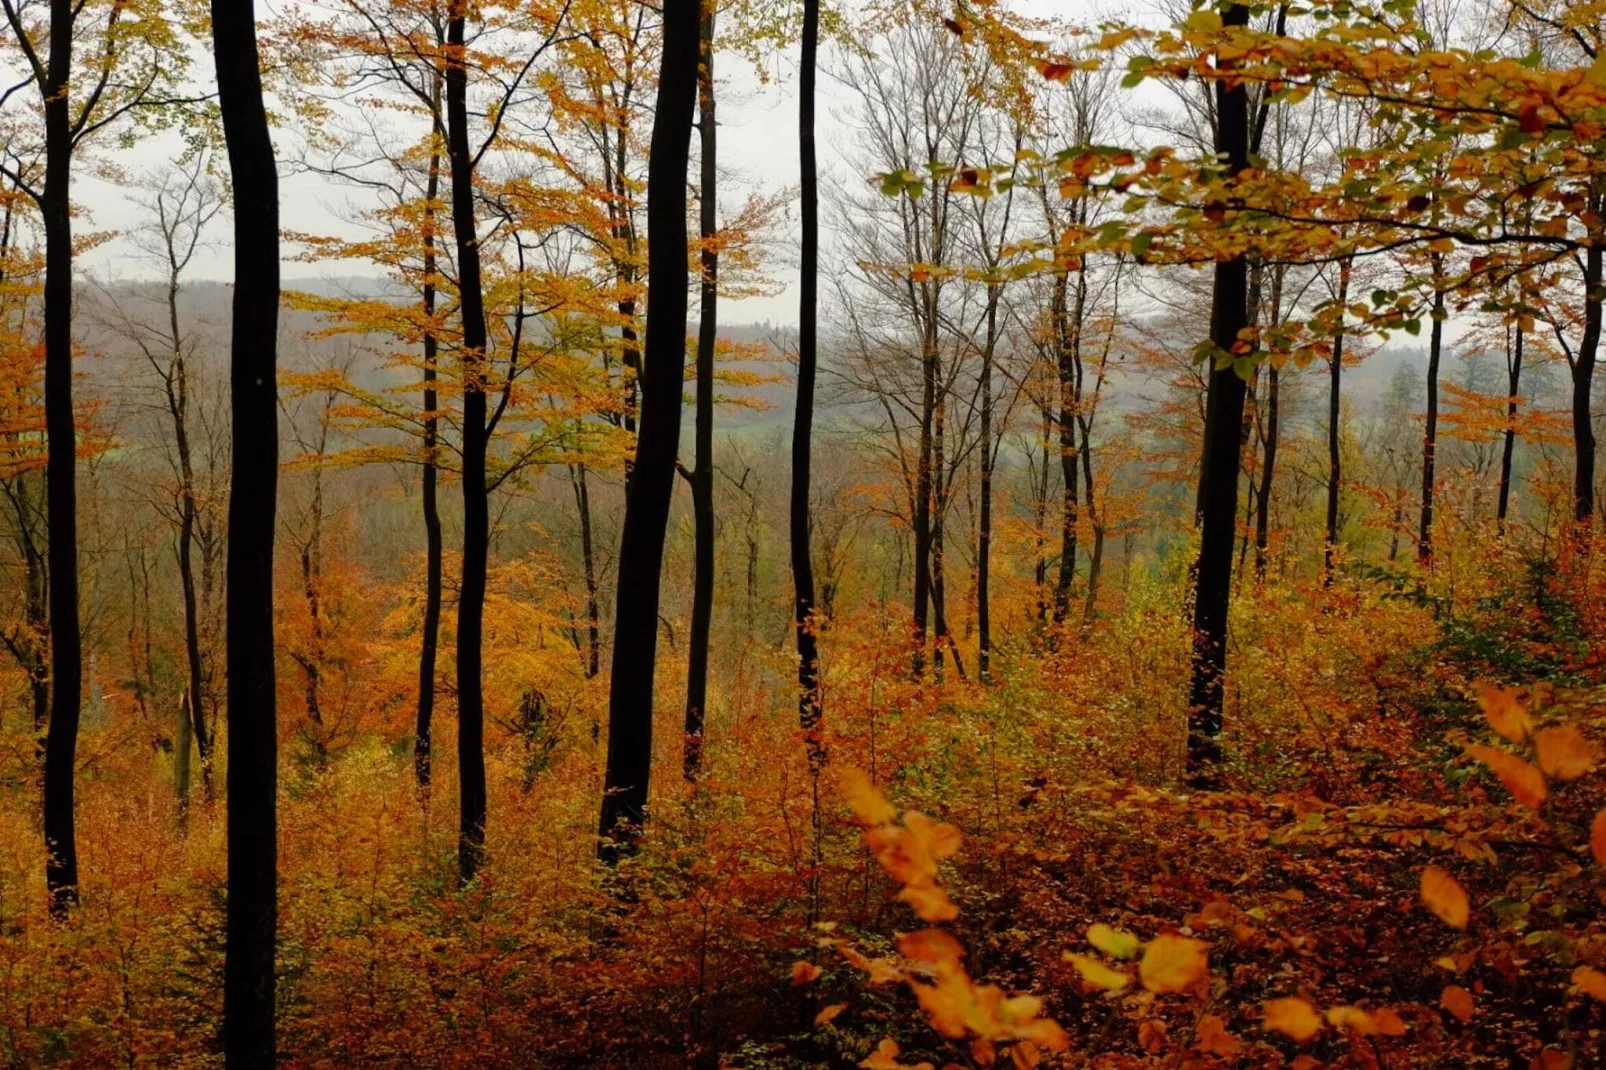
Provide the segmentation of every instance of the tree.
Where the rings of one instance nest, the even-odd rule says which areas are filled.
[[[816,84],[818,59],[819,0],[804,0],[801,44],[799,98],[799,140],[801,219],[801,262],[796,406],[792,434],[792,465],[789,517],[789,540],[794,592],[794,622],[798,656],[798,705],[800,730],[804,733],[811,771],[817,777],[826,755],[820,729],[822,714],[815,612],[815,589],[811,551],[810,492],[815,381],[817,368],[818,260],[818,171],[815,135]]]
[[[279,289],[279,212],[276,164],[263,95],[252,0],[212,0],[211,17],[219,103],[234,198],[234,288],[231,351],[232,452],[227,560],[227,715],[230,756],[227,773],[228,888],[224,983],[224,1048],[227,1065],[242,1070],[272,1067],[276,1061],[275,1026],[277,902],[277,720],[273,615],[273,558],[278,474],[277,351]]]
[[[1241,332],[1247,327],[1247,260],[1241,253],[1218,260],[1215,269],[1209,338],[1213,351],[1229,359],[1214,358],[1208,388],[1199,489],[1200,517],[1200,547],[1193,594],[1194,632],[1188,700],[1188,772],[1196,783],[1213,784],[1221,759],[1220,736],[1225,695],[1226,642],[1234,527],[1237,503],[1245,379],[1234,366],[1230,355],[1242,352]],[[1229,180],[1249,167],[1248,93],[1245,86],[1218,79],[1215,84],[1217,117],[1216,148]],[[1222,17],[1223,26],[1245,26],[1249,20],[1249,8],[1232,3]]]
[[[53,910],[61,914],[77,902],[78,865],[75,831],[75,766],[82,694],[82,636],[79,616],[77,514],[77,433],[73,403],[73,241],[71,200],[72,162],[89,139],[138,111],[173,102],[164,90],[182,80],[187,64],[173,27],[157,10],[125,2],[89,4],[50,0],[47,23],[40,24],[23,4],[7,0],[0,3],[27,75],[0,97],[0,107],[20,89],[31,85],[37,93],[42,145],[29,138],[7,140],[0,172],[33,200],[43,223],[45,251],[44,310],[47,541],[51,676],[51,713],[45,747],[44,829],[47,887]],[[30,164],[42,154],[43,176]]]
[[[648,180],[648,313],[641,379],[642,397],[635,460],[627,490],[621,542],[609,702],[609,731],[600,824],[600,856],[608,862],[628,852],[645,817],[652,756],[653,699],[662,557],[680,432],[687,318],[687,285],[685,187],[697,86],[699,9],[696,0],[667,0]]]

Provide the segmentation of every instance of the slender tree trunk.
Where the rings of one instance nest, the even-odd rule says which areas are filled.
[[[652,757],[653,697],[663,550],[680,432],[688,304],[687,233],[685,198],[690,136],[696,102],[700,10],[697,0],[665,0],[658,99],[650,147],[648,183],[648,317],[642,374],[642,399],[634,469],[627,490],[619,563],[604,796],[600,821],[600,856],[610,863],[632,849],[637,830],[645,819]]]
[[[458,688],[459,842],[459,881],[466,885],[483,864],[487,801],[483,739],[483,620],[489,541],[489,521],[486,476],[487,447],[485,368],[487,338],[475,204],[474,174],[468,136],[467,69],[462,57],[465,37],[466,0],[453,0],[448,23],[448,61],[445,78],[448,152],[459,283],[459,311],[462,328],[463,423],[462,432],[463,547],[456,644]]]
[[[998,287],[989,294],[986,343],[982,352],[980,429],[981,449],[979,461],[979,517],[977,546],[976,597],[978,637],[978,680],[984,684],[992,682],[991,663],[990,566],[991,562],[993,475],[995,452],[992,429],[994,356],[997,335]]]
[[[187,832],[190,802],[191,754],[194,744],[191,693],[187,690],[181,696],[176,726],[174,750],[174,783],[178,831],[181,836]]]
[[[199,747],[203,776],[209,800],[211,795],[212,747],[200,712],[204,707],[203,660],[200,635],[200,610],[193,557],[199,507],[197,498],[188,423],[187,363],[183,351],[177,313],[179,282],[176,272],[170,277],[168,289],[169,330],[173,354],[169,372],[167,393],[180,472],[180,528],[178,538],[178,557],[183,605],[187,678],[186,699],[188,705],[181,719]],[[189,756],[187,752],[184,757],[183,793],[181,799],[181,821],[187,811],[189,782]]]
[[[1089,568],[1083,614],[1084,623],[1092,622],[1097,610],[1097,597],[1102,571],[1102,559],[1106,534],[1106,526],[1096,503],[1090,439],[1091,422],[1086,418],[1079,416],[1082,446],[1081,453],[1083,477],[1086,487],[1088,515],[1092,527],[1093,543],[1089,557]]]
[[[816,368],[818,284],[818,180],[815,132],[819,0],[803,0],[800,70],[799,125],[801,224],[801,259],[797,396],[794,415],[789,523],[790,554],[794,586],[794,620],[798,657],[798,693],[799,727],[804,734],[810,768],[817,776],[827,757],[821,732],[822,706],[819,679],[819,658],[814,616],[815,592],[810,543],[811,452]],[[918,627],[923,644],[923,603],[917,598]],[[932,389],[929,377],[925,388],[928,400]],[[922,583],[918,566],[915,585]]]
[[[1331,586],[1335,578],[1340,496],[1342,481],[1341,452],[1341,409],[1342,367],[1346,337],[1342,317],[1342,308],[1346,306],[1353,263],[1347,258],[1340,263],[1340,282],[1337,298],[1341,311],[1340,325],[1334,339],[1332,356],[1330,362],[1330,384],[1328,414],[1328,438],[1329,472],[1327,492],[1324,555],[1324,586]]]
[[[932,324],[925,328],[922,346],[922,395],[918,466],[915,492],[913,601],[914,647],[911,666],[913,676],[918,679],[924,671],[931,574],[931,541],[933,474],[932,452],[937,385],[937,356]]]
[[[227,720],[231,755],[227,770],[228,899],[224,989],[224,1052],[229,1070],[265,1070],[275,1064],[275,977],[277,845],[276,840],[277,739],[273,621],[273,549],[278,463],[276,352],[280,284],[278,198],[275,159],[262,95],[253,7],[249,0],[212,0],[211,17],[219,101],[235,197],[234,287],[231,353],[232,458],[226,585]]]
[[[1442,348],[1442,330],[1446,314],[1443,287],[1443,262],[1440,254],[1432,254],[1432,274],[1434,290],[1426,391],[1426,412],[1423,445],[1420,521],[1417,550],[1419,563],[1426,564],[1431,561],[1438,409],[1438,379]]]
[[[1602,328],[1603,249],[1597,243],[1586,251],[1584,282],[1584,324],[1582,336],[1572,370],[1572,418],[1575,453],[1574,498],[1574,519],[1581,524],[1591,523],[1595,508],[1595,486],[1596,444],[1591,415],[1592,387]],[[1597,214],[1602,208],[1603,196],[1596,195],[1592,198]]]
[[[1058,626],[1068,617],[1070,594],[1077,567],[1077,541],[1079,517],[1079,473],[1076,438],[1078,405],[1077,374],[1081,330],[1085,313],[1086,287],[1084,274],[1078,273],[1074,311],[1068,309],[1067,280],[1063,271],[1055,277],[1054,291],[1055,339],[1057,352],[1060,394],[1059,427],[1059,452],[1063,483],[1060,567],[1054,602],[1053,621]]]
[[[427,174],[423,220],[422,311],[427,326],[423,339],[422,401],[425,412],[423,423],[424,456],[421,501],[426,540],[425,606],[422,627],[414,740],[414,772],[419,792],[426,798],[432,783],[432,732],[436,690],[436,673],[443,584],[443,540],[438,501],[439,395],[436,384],[438,377],[438,340],[434,325],[437,292],[436,201],[439,195],[441,168],[440,132],[437,124],[432,131],[432,145]],[[439,115],[441,87],[438,75],[432,87],[432,111]]]
[[[1046,624],[1049,613],[1049,600],[1047,592],[1047,575],[1048,569],[1046,529],[1053,435],[1052,404],[1045,399],[1042,406],[1040,432],[1040,441],[1042,452],[1042,470],[1040,487],[1035,488],[1033,511],[1036,557],[1034,572],[1036,599],[1036,615],[1039,626]]]
[[[583,572],[587,596],[586,608],[588,631],[586,654],[586,679],[594,678],[600,670],[600,622],[591,512],[585,466],[583,462],[570,466],[571,482],[575,497],[580,524]]]
[[[1524,334],[1520,322],[1515,331],[1512,359],[1508,371],[1508,395],[1505,430],[1503,436],[1501,471],[1497,513],[1497,525],[1500,536],[1505,534],[1509,506],[1521,370],[1524,353]]]
[[[690,630],[683,772],[686,779],[695,781],[701,768],[706,714],[709,642],[714,593],[715,549],[712,449],[713,425],[713,371],[717,326],[717,287],[718,257],[713,245],[717,222],[716,124],[713,72],[715,0],[704,0],[699,27],[699,99],[700,167],[699,228],[701,243],[700,317],[696,359],[695,466],[690,476],[695,526],[693,605]]]
[[[1236,518],[1245,382],[1230,365],[1213,368],[1209,377],[1200,486],[1201,542],[1195,584],[1192,658],[1188,710],[1187,766],[1191,781],[1205,787],[1218,781],[1221,752],[1219,740],[1223,717],[1233,535]],[[1230,353],[1247,321],[1247,260],[1240,254],[1215,266],[1210,339],[1218,351]],[[1247,91],[1243,85],[1216,81],[1217,147],[1233,177],[1248,167]],[[1243,4],[1232,4],[1224,14],[1225,25],[1246,26],[1250,10]]]
[[[1268,364],[1268,386],[1263,464],[1256,504],[1255,529],[1255,571],[1257,579],[1265,579],[1269,535],[1269,515],[1276,461],[1280,437],[1280,374],[1277,368]]]
[[[60,917],[78,902],[78,868],[75,833],[75,765],[81,701],[81,636],[78,609],[78,572],[76,526],[76,435],[72,386],[72,295],[73,247],[69,195],[72,146],[68,101],[75,9],[71,0],[50,0],[50,38],[44,111],[46,134],[46,174],[40,207],[45,233],[46,259],[44,290],[45,420],[48,443],[46,485],[51,687],[51,710],[45,745],[43,814],[47,887],[52,913]]]

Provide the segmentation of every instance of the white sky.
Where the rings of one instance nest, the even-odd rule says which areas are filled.
[[[767,82],[762,82],[750,65],[735,55],[722,55],[716,62],[719,103],[719,146],[722,207],[734,210],[750,192],[773,192],[798,186],[796,77],[798,50],[795,45],[770,57]],[[355,228],[343,221],[363,204],[355,191],[315,176],[281,174],[281,226],[288,231],[355,236]],[[782,325],[797,321],[796,214],[791,212],[775,245],[772,272],[782,290],[775,296],[721,301],[720,319],[729,323],[770,321]],[[126,188],[84,173],[81,166],[74,185],[75,200],[88,215],[75,224],[79,233],[124,229],[138,220],[140,212]],[[835,118],[852,105],[848,93],[827,74],[819,78],[818,136],[822,193],[830,182],[864,181],[842,166],[842,146],[834,139]],[[135,277],[151,273],[126,240],[115,239],[80,256],[80,269],[102,276]],[[226,280],[233,277],[228,225],[215,222],[209,247],[198,253],[189,273],[191,280]],[[134,176],[170,165],[181,146],[177,135],[151,139],[117,155],[116,162]],[[1020,10],[1094,22],[1102,5],[1088,0],[1020,0]],[[372,264],[348,260],[337,265],[285,264],[286,280],[378,275]],[[826,219],[821,237],[829,256],[830,226]]]

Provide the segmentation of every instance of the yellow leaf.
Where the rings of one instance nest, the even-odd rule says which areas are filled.
[[[825,1027],[848,1007],[846,1003],[835,1003],[826,1006],[815,1016],[814,1023],[817,1027]]]
[[[1526,710],[1517,696],[1517,689],[1500,687],[1481,681],[1478,685],[1478,701],[1484,715],[1493,730],[1512,743],[1521,743],[1531,731],[1531,722]]]
[[[1173,934],[1163,934],[1148,943],[1139,966],[1139,975],[1146,988],[1155,993],[1180,993],[1192,988],[1206,974],[1208,967],[1208,946],[1202,941]]]
[[[1243,1041],[1226,1029],[1224,1019],[1215,1015],[1205,1015],[1200,1019],[1196,1029],[1199,1050],[1205,1053],[1218,1055],[1229,1058],[1238,1055]]]
[[[1451,928],[1464,929],[1468,923],[1470,906],[1467,894],[1460,884],[1448,873],[1436,866],[1428,866],[1422,872],[1420,886],[1421,899],[1426,906]]]
[[[1369,1013],[1354,1006],[1344,1005],[1329,1008],[1325,1013],[1328,1023],[1339,1029],[1348,1029],[1360,1035],[1368,1036],[1374,1035],[1381,1031],[1379,1025]]]
[[[1588,966],[1579,966],[1573,971],[1571,978],[1573,985],[1581,991],[1597,1001],[1606,1002],[1606,974],[1599,970]]]
[[[794,985],[806,985],[816,980],[822,975],[822,970],[814,964],[803,960],[799,960],[793,964],[791,972],[791,980]]]
[[[1221,31],[1223,24],[1222,17],[1217,11],[1205,9],[1192,12],[1186,19],[1184,24],[1187,30],[1199,33],[1209,33]]]
[[[1458,985],[1450,985],[1445,988],[1441,994],[1440,1005],[1463,1023],[1469,1022],[1475,1012],[1473,998],[1470,992]]]
[[[1130,975],[1112,968],[1094,957],[1066,951],[1062,956],[1064,960],[1073,964],[1083,979],[1091,985],[1107,991],[1115,991],[1124,988],[1131,980]]]
[[[1537,809],[1544,802],[1548,793],[1546,782],[1542,773],[1530,763],[1506,751],[1481,745],[1471,745],[1466,749],[1469,754],[1489,767],[1517,800],[1524,805]]]
[[[897,898],[908,903],[922,920],[930,922],[945,922],[954,920],[960,911],[941,887],[931,883],[907,885],[898,894]]]
[[[1298,997],[1287,997],[1266,1002],[1263,1007],[1263,1023],[1265,1028],[1283,1033],[1297,1042],[1303,1043],[1321,1031],[1324,1022],[1316,1009],[1307,1001]]]
[[[1595,748],[1575,727],[1565,725],[1544,728],[1535,734],[1534,743],[1539,766],[1544,773],[1559,780],[1568,781],[1577,779],[1594,769],[1596,757]]]
[[[863,771],[850,767],[844,767],[838,773],[840,787],[847,803],[857,818],[866,825],[875,826],[891,823],[897,818],[897,811],[874,785]]]
[[[1606,808],[1597,813],[1591,824],[1590,845],[1592,853],[1598,863],[1606,866]]]
[[[1101,923],[1094,923],[1087,931],[1087,939],[1092,946],[1117,959],[1128,959],[1136,956],[1140,948],[1140,942],[1135,936]]]

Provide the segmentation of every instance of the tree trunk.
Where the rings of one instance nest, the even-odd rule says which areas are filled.
[[[435,203],[439,193],[441,161],[438,124],[432,131],[432,145],[427,174],[422,230],[423,262],[422,310],[427,327],[423,339],[422,401],[425,412],[423,424],[424,448],[421,501],[426,538],[425,602],[418,673],[418,690],[414,742],[414,773],[419,791],[426,796],[432,784],[432,728],[436,689],[435,681],[442,599],[443,563],[443,537],[438,505],[439,394],[436,385],[438,377],[438,340],[433,323],[436,306],[436,282],[437,264]],[[441,88],[438,77],[432,89],[432,103],[436,116],[439,112]]]
[[[994,355],[997,336],[998,287],[994,286],[988,298],[986,343],[982,352],[980,429],[981,449],[979,461],[979,517],[977,547],[976,600],[978,635],[978,679],[983,685],[991,682],[990,566],[992,530],[992,483],[995,454],[992,432]]]
[[[930,561],[933,481],[932,460],[933,436],[936,400],[937,356],[934,338],[934,324],[924,328],[922,343],[922,397],[914,517],[913,633],[914,647],[911,665],[912,675],[918,679],[924,670],[931,571]]]
[[[1438,409],[1438,379],[1442,348],[1442,329],[1446,314],[1443,287],[1443,260],[1439,253],[1432,255],[1432,273],[1434,292],[1426,390],[1426,410],[1422,460],[1421,501],[1418,541],[1418,562],[1425,565],[1431,561]]]
[[[1509,503],[1518,406],[1518,397],[1524,346],[1524,334],[1520,322],[1516,328],[1511,362],[1508,369],[1508,393],[1506,426],[1503,436],[1501,471],[1497,512],[1497,527],[1501,537],[1505,534]]]
[[[1572,419],[1575,450],[1574,511],[1575,520],[1583,525],[1591,522],[1594,511],[1596,447],[1591,415],[1592,382],[1602,330],[1602,306],[1603,250],[1597,243],[1586,251],[1584,282],[1584,327],[1577,355],[1572,368]],[[1597,213],[1602,210],[1602,196],[1595,195],[1593,208]]]
[[[46,135],[46,174],[40,208],[45,231],[46,261],[44,289],[44,408],[48,443],[46,480],[49,614],[51,673],[51,710],[45,745],[43,817],[47,887],[52,913],[61,916],[78,902],[78,872],[75,833],[75,765],[81,701],[81,635],[78,608],[78,574],[76,524],[76,435],[72,386],[72,294],[73,250],[69,188],[73,147],[68,113],[75,7],[70,0],[51,0],[48,69],[44,108]]]
[[[604,794],[600,822],[600,857],[610,863],[632,849],[636,834],[645,817],[652,757],[653,697],[663,551],[680,433],[688,303],[687,234],[685,200],[690,134],[695,110],[700,12],[697,0],[666,0],[658,98],[650,148],[648,184],[648,317],[641,378],[642,395],[634,469],[628,485],[620,551]]]
[[[586,651],[586,679],[594,678],[600,670],[600,622],[592,524],[586,468],[583,462],[570,467],[571,481],[575,497],[580,523],[583,571],[587,597],[586,607],[588,630],[588,639]]]
[[[174,750],[174,780],[177,826],[181,836],[187,832],[190,797],[191,765],[191,752],[194,745],[191,693],[187,690],[181,696],[176,726]]]
[[[717,329],[717,287],[718,257],[713,245],[717,219],[716,129],[713,73],[715,16],[713,0],[702,0],[704,6],[699,25],[699,109],[700,157],[699,230],[701,241],[700,319],[696,361],[695,466],[690,478],[695,525],[694,578],[684,731],[683,774],[687,780],[695,780],[701,769],[707,697],[709,636],[712,616],[715,560],[712,448],[713,420],[713,370]]]
[[[1324,586],[1331,586],[1335,577],[1341,480],[1341,402],[1342,368],[1345,339],[1343,319],[1352,271],[1352,262],[1346,258],[1340,263],[1340,283],[1337,296],[1341,317],[1338,331],[1335,336],[1330,364],[1329,422],[1328,431],[1329,474],[1327,491],[1324,557]]]
[[[458,843],[459,881],[470,883],[483,863],[487,800],[483,743],[483,620],[489,540],[489,522],[486,477],[487,446],[485,368],[487,338],[475,206],[474,176],[468,136],[467,69],[461,57],[465,36],[466,0],[453,0],[448,23],[448,56],[457,55],[446,67],[447,128],[462,333],[463,418],[462,441],[463,543],[456,646],[458,689],[459,838]]]
[[[275,1064],[276,822],[277,746],[273,621],[273,559],[278,461],[276,347],[280,285],[278,195],[274,154],[262,95],[253,7],[247,0],[212,0],[211,15],[219,99],[234,193],[235,228],[233,317],[231,347],[232,451],[226,586],[227,719],[231,755],[227,770],[227,903],[223,1033],[226,1064],[233,1070],[265,1070]]]
[[[816,366],[818,285],[818,181],[815,130],[819,0],[803,0],[800,71],[799,128],[801,224],[801,254],[798,371],[792,445],[789,532],[794,591],[794,619],[798,656],[798,690],[799,727],[804,734],[810,768],[817,774],[827,758],[820,730],[822,708],[819,681],[819,658],[813,618],[815,594],[810,545],[810,512],[811,454]],[[917,596],[917,624],[923,644],[923,604]],[[928,361],[925,391],[929,400],[932,386]],[[917,565],[916,587],[922,583]]]
[[[1268,386],[1263,464],[1256,504],[1255,529],[1255,571],[1257,579],[1263,580],[1266,572],[1269,537],[1269,514],[1280,434],[1280,373],[1276,367],[1268,364]]]
[[[1234,527],[1236,517],[1245,383],[1230,363],[1211,370],[1208,387],[1199,497],[1201,536],[1194,596],[1194,631],[1189,694],[1187,764],[1190,781],[1206,788],[1218,782],[1221,753],[1219,740],[1223,717],[1226,647]],[[1247,322],[1247,261],[1242,254],[1215,265],[1210,338],[1217,351],[1230,354]],[[1216,81],[1217,122],[1216,147],[1234,176],[1248,167],[1247,91],[1243,85]],[[1228,26],[1246,26],[1250,10],[1241,3],[1229,6],[1223,21]]]
[[[1060,392],[1059,429],[1059,452],[1063,483],[1060,567],[1054,600],[1053,621],[1058,626],[1068,617],[1070,594],[1077,566],[1077,529],[1079,521],[1079,473],[1076,438],[1078,405],[1077,374],[1081,331],[1085,310],[1086,290],[1085,275],[1078,273],[1074,311],[1067,309],[1067,279],[1063,271],[1056,275],[1054,286],[1055,337]]]

